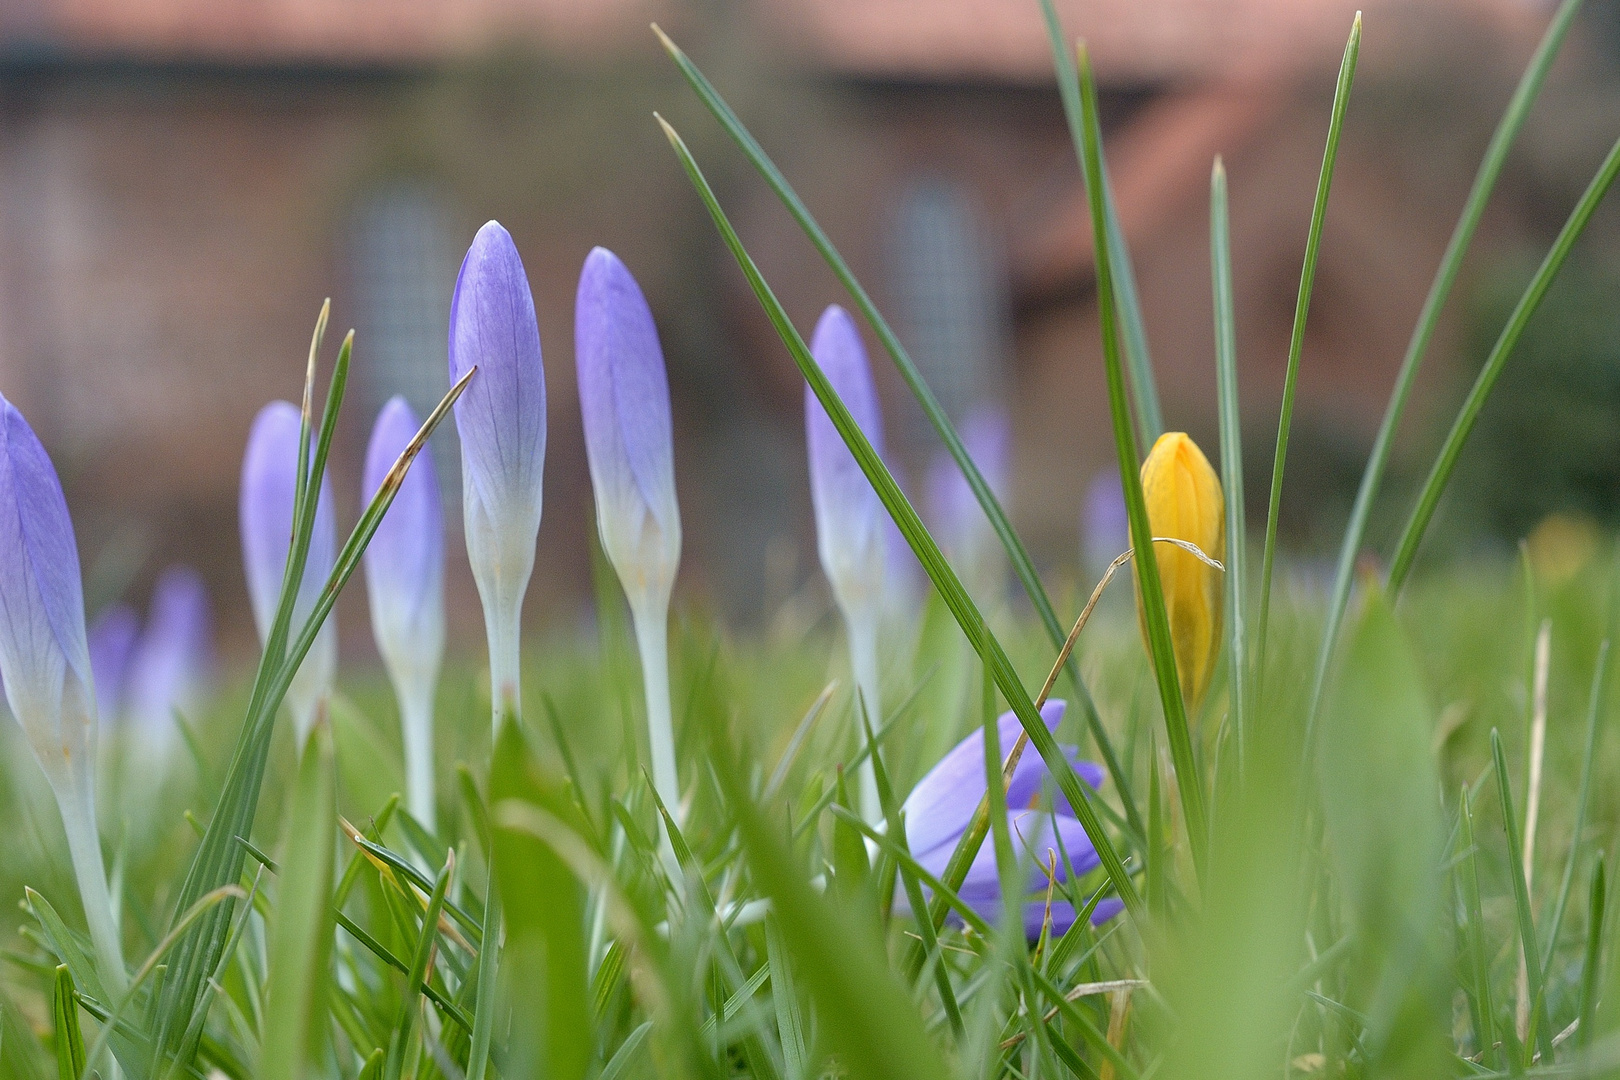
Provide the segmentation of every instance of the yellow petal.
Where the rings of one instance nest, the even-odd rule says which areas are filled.
[[[1219,478],[1198,446],[1183,432],[1167,432],[1159,437],[1140,471],[1152,536],[1187,540],[1216,561],[1224,559],[1224,499]],[[1182,694],[1190,717],[1195,717],[1207,690],[1219,650],[1222,630],[1223,587],[1221,573],[1186,550],[1173,545],[1157,544],[1155,549]],[[1139,587],[1137,594],[1139,621],[1146,644],[1147,637]]]

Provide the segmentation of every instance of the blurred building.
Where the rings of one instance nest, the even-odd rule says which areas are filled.
[[[336,468],[343,521],[358,513],[357,469],[372,414],[394,392],[426,410],[444,387],[447,305],[460,254],[480,221],[497,216],[514,232],[536,292],[551,400],[546,516],[531,603],[536,619],[575,611],[588,593],[589,496],[572,374],[572,295],[579,264],[596,242],[623,253],[651,297],[669,351],[688,554],[683,581],[742,617],[758,617],[812,571],[797,374],[724,252],[648,114],[657,108],[687,134],[761,265],[802,327],[842,293],[808,244],[677,79],[644,26],[657,17],[710,73],[783,166],[884,307],[952,413],[997,400],[1015,417],[1014,517],[1049,563],[1073,559],[1081,492],[1111,454],[1084,201],[1035,0],[770,0],[726,5],[663,0],[14,0],[0,8],[0,387],[34,422],[62,469],[90,573],[91,604],[143,583],[174,558],[202,566],[239,641],[251,639],[236,559],[235,478],[249,420],[266,399],[297,396],[311,327],[322,297],[334,297],[334,327],[357,327],[356,372]],[[1215,447],[1206,185],[1213,156],[1223,154],[1230,178],[1240,367],[1252,467],[1265,470],[1332,86],[1355,0],[1072,0],[1059,6],[1069,32],[1087,37],[1102,86],[1109,164],[1142,298],[1167,421]],[[1306,344],[1296,441],[1300,495],[1368,441],[1480,151],[1547,14],[1522,0],[1366,0],[1361,75],[1341,151]],[[935,444],[914,404],[877,356],[898,466],[919,477]],[[456,619],[478,627],[469,576],[452,556]],[[357,598],[341,610],[346,648],[369,649]],[[453,433],[438,438],[442,478],[457,486]],[[1513,232],[1511,206],[1489,229]]]

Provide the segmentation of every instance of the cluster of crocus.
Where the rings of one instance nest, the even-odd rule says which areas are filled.
[[[1075,908],[1059,889],[1048,903],[1048,880],[1061,885],[1095,870],[1100,864],[1096,851],[1063,795],[1054,794],[1054,805],[1044,802],[1049,772],[1039,754],[1024,752],[1006,789],[1007,824],[1029,893],[1024,902],[1025,934],[1036,939],[1049,918],[1052,934],[1061,936],[1077,918]],[[948,752],[916,786],[903,804],[907,846],[920,865],[936,877],[942,877],[950,858],[987,791],[983,728],[977,729]],[[962,901],[992,922],[1001,913],[1000,881],[994,848],[986,839],[958,891]],[[1094,789],[1102,783],[1103,771],[1099,766],[1079,760],[1077,748],[1061,747],[1085,784]],[[1010,711],[997,719],[1001,747],[1011,748],[1021,729],[1016,716]],[[1102,923],[1122,910],[1118,899],[1101,900],[1090,915],[1093,923]],[[1065,702],[1051,700],[1040,710],[1043,721],[1054,731],[1063,717]],[[902,890],[896,896],[896,910],[910,912]]]
[[[97,735],[97,703],[86,629],[81,574],[74,532],[58,476],[38,438],[17,409],[0,396],[0,673],[11,710],[22,726],[57,800],[104,987],[115,996],[127,986],[116,919],[107,884],[96,819],[94,778]]]
[[[302,420],[299,408],[286,401],[275,401],[261,408],[252,425],[242,468],[239,496],[240,529],[248,591],[261,644],[267,644],[276,613],[292,540]],[[285,701],[294,721],[297,747],[301,748],[330,695],[337,665],[337,641],[334,621],[326,620],[287,691]],[[332,500],[328,481],[323,477],[305,568],[294,603],[291,621],[295,631],[307,621],[331,572],[336,554]]]
[[[857,716],[865,716],[874,730],[880,726],[881,706],[877,645],[889,577],[890,519],[877,494],[808,384],[804,393],[810,483],[820,561],[844,621],[857,697]],[[878,399],[864,346],[855,323],[842,307],[828,306],[815,328],[810,347],[813,357],[877,453],[882,456],[884,443]],[[883,817],[873,767],[868,760],[860,766],[858,784],[861,816],[876,824]]]
[[[435,824],[433,706],[445,640],[443,587],[444,559],[443,517],[437,476],[430,455],[422,454],[407,473],[365,553],[364,562],[373,636],[396,694],[401,720],[405,761],[406,803],[410,813],[431,832]],[[415,414],[403,397],[394,397],[382,408],[375,422],[365,458],[362,507],[381,488],[389,472],[420,426]]]
[[[1153,537],[1182,540],[1194,545],[1216,562],[1224,557],[1225,506],[1220,480],[1199,447],[1184,433],[1168,432],[1160,436],[1140,469],[1143,492]],[[1219,570],[1191,552],[1174,545],[1155,545],[1180,688],[1189,716],[1196,716],[1210,682],[1221,643],[1223,588]],[[1144,642],[1147,638],[1145,618],[1140,618]]]
[[[205,696],[211,676],[212,640],[207,591],[198,573],[188,566],[175,565],[162,572],[154,587],[144,631],[134,608],[125,602],[112,605],[99,614],[89,630],[89,653],[96,690],[99,717],[104,726],[127,719],[140,734],[138,743],[150,757],[161,758],[177,736],[176,717],[192,718]]]

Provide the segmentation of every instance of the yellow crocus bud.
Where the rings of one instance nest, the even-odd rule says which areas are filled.
[[[1219,478],[1198,446],[1183,432],[1167,432],[1159,437],[1141,468],[1141,479],[1152,536],[1188,541],[1218,562],[1224,558],[1224,498]],[[1154,544],[1181,689],[1189,716],[1196,716],[1207,689],[1219,651],[1222,628],[1223,588],[1220,572],[1187,550],[1172,544]],[[1136,604],[1145,644],[1148,640],[1139,584]]]

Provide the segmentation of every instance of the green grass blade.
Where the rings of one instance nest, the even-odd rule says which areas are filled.
[[[1460,849],[1464,854],[1455,872],[1466,921],[1465,939],[1469,963],[1468,975],[1477,1018],[1475,1038],[1486,1062],[1496,1061],[1499,1056],[1495,1048],[1501,1040],[1497,1027],[1490,982],[1490,960],[1492,953],[1487,951],[1484,940],[1484,924],[1479,883],[1477,847],[1469,789],[1465,783],[1460,793],[1459,808]]]
[[[998,686],[1080,820],[1114,886],[1134,916],[1140,912],[1140,898],[1075,771],[1038,714],[1007,655],[915,511],[820,368],[735,232],[707,181],[679,135],[660,117],[659,122],[724,240],[804,377],[982,661],[991,668]]]
[[[1314,672],[1307,716],[1307,731],[1311,730],[1320,707],[1339,630],[1348,605],[1356,563],[1362,547],[1372,506],[1378,495],[1400,420],[1426,351],[1476,229],[1511,148],[1583,0],[1565,0],[1548,27],[1493,134],[1420,313],[1360,482],[1337,559],[1332,593]]]
[[[1335,169],[1338,146],[1359,52],[1362,21],[1360,12],[1356,13],[1341,63],[1332,107],[1328,134],[1310,221],[1291,334],[1271,480],[1261,574],[1255,652],[1258,664],[1263,670],[1281,495],[1299,368],[1325,216]]]
[[[1550,1064],[1553,1059],[1552,1032],[1544,995],[1544,983],[1530,898],[1526,881],[1518,819],[1514,810],[1508,772],[1499,732],[1493,728],[1491,734],[1491,747],[1508,844],[1508,870],[1516,908],[1518,941],[1527,969],[1529,995],[1535,1006],[1532,1022],[1543,1062]]]
[[[269,951],[268,1000],[260,1064],[256,1075],[266,1080],[297,1080],[307,1074],[311,1061],[318,1056],[329,1019],[326,1004],[329,958],[333,935],[332,893],[337,825],[335,757],[330,726],[317,723],[301,760],[293,796]]]
[[[1114,275],[1115,299],[1122,326],[1131,399],[1135,407],[1139,438],[1150,444],[1165,430],[1128,248],[1121,229],[1107,171],[1102,169],[1102,190],[1108,257]],[[1052,0],[1040,0],[1064,112],[1078,162],[1084,174],[1084,122],[1078,72]]]
[[[701,71],[656,25],[655,33],[689,85],[771,188],[843,286],[877,337],[960,469],[991,524],[1054,649],[1061,648],[1066,634],[1027,550],[945,412],[893,330],[824,231],[782,173]],[[1118,793],[1132,832],[1141,836],[1143,829],[1136,807],[1130,775],[1122,768],[1076,661],[1071,657],[1065,668],[1086,724]]]
[[[79,1080],[84,1074],[87,1057],[78,1015],[78,1003],[72,973],[66,964],[57,966],[52,1001],[54,1039],[58,1080]]]
[[[1230,716],[1241,776],[1246,749],[1245,734],[1247,690],[1249,685],[1247,639],[1247,538],[1241,443],[1241,417],[1237,377],[1226,174],[1221,160],[1217,158],[1211,176],[1211,248],[1222,483],[1225,502],[1226,546],[1224,580],[1229,678]]]
[[[1590,891],[1588,925],[1577,1017],[1577,1045],[1583,1050],[1591,1044],[1597,1004],[1606,906],[1605,866],[1603,852],[1596,854]]]
[[[1178,787],[1196,868],[1201,875],[1207,866],[1208,831],[1203,790],[1194,755],[1187,717],[1176,667],[1164,599],[1139,472],[1141,459],[1130,417],[1115,319],[1111,265],[1107,250],[1100,152],[1101,140],[1095,86],[1083,43],[1078,52],[1084,133],[1084,160],[1097,256],[1098,305],[1115,443],[1129,520],[1135,570],[1154,671],[1158,684]]]
[[[1485,362],[1458,415],[1433,466],[1404,529],[1390,569],[1388,587],[1392,595],[1397,594],[1409,574],[1424,533],[1436,509],[1465,442],[1509,356],[1577,240],[1620,171],[1620,140],[1616,140],[1517,304]]]
[[[1583,761],[1576,803],[1576,814],[1572,828],[1570,846],[1556,904],[1550,921],[1543,959],[1543,971],[1550,971],[1575,873],[1577,857],[1582,850],[1582,839],[1590,803],[1591,785],[1597,749],[1600,715],[1607,685],[1606,674],[1611,643],[1606,639],[1600,643],[1589,695]]]
[[[404,1074],[418,1017],[421,1010],[419,998],[426,983],[437,940],[439,920],[448,886],[454,872],[454,853],[448,856],[437,878],[422,919],[407,977],[406,991],[400,1002],[398,1015],[390,1041],[383,1074],[386,1080],[396,1080]]]
[[[807,1025],[803,1016],[800,999],[777,916],[772,915],[766,919],[765,930],[767,956],[771,972],[772,1002],[777,1021],[779,1039],[783,1054],[786,1080],[806,1080],[810,1060],[806,1039]]]

